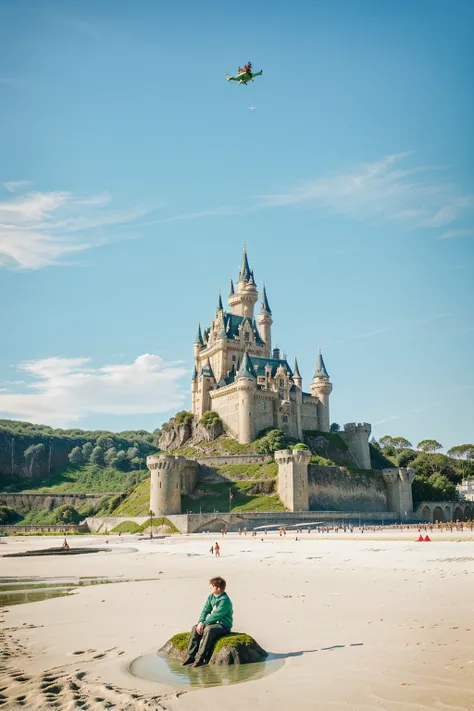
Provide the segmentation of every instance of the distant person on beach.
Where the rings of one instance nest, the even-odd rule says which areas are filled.
[[[214,553],[214,547],[212,544],[211,547],[209,551],[211,554],[212,556]]]
[[[218,543],[216,542],[214,546],[215,555],[216,557],[220,557],[220,547]]]
[[[216,641],[220,637],[230,633],[233,622],[233,608],[232,603],[226,592],[226,581],[220,577],[214,577],[209,581],[211,592],[207,599],[202,611],[197,625],[192,628],[186,657],[182,666],[191,665],[194,669],[208,662]]]
[[[70,549],[68,542],[67,544],[67,540],[65,537],[62,547],[65,550],[69,550],[69,547]]]

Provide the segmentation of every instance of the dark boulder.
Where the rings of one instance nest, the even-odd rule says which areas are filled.
[[[214,665],[221,665],[244,664],[262,661],[267,657],[267,652],[250,636],[244,633],[235,632],[221,637],[216,642],[209,664]],[[158,652],[183,661],[187,655],[187,649],[189,642],[190,633],[178,633],[171,638]]]

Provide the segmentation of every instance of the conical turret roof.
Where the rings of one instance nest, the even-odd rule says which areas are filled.
[[[325,378],[329,378],[329,375],[326,368],[321,351],[322,350],[319,350],[318,359],[314,376],[316,378],[324,377]]]
[[[200,323],[198,325],[197,335],[196,333],[195,343],[202,345],[203,345],[203,340]]]
[[[265,286],[265,284],[263,284],[263,288],[261,306],[261,312],[266,312],[271,314],[271,310],[269,304]]]
[[[217,307],[217,311],[219,311],[223,310],[223,305],[222,301],[221,292],[219,292],[218,303]]]
[[[239,272],[239,281],[243,281],[248,282],[251,276],[251,272],[248,261],[247,254],[246,245],[244,248],[241,266]]]
[[[298,365],[297,359],[295,356],[294,365],[294,375],[300,378],[301,378],[301,376]]]
[[[234,280],[230,279],[230,290],[229,295],[231,296],[235,294],[234,285],[233,281]]]
[[[255,378],[255,376],[250,358],[247,351],[245,351],[244,355],[237,374],[237,377],[242,376]]]

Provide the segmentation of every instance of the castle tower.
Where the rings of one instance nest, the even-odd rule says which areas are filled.
[[[199,322],[196,337],[194,343],[194,356],[195,360],[197,360],[199,353],[201,349],[204,345],[201,329],[200,323]]]
[[[252,442],[255,438],[255,426],[254,397],[256,389],[256,379],[253,371],[251,362],[247,351],[246,350],[240,367],[235,378],[235,383],[237,384],[239,417],[239,443],[244,444]]]
[[[198,404],[197,413],[200,418],[206,411],[211,409],[210,402],[209,391],[216,385],[216,380],[209,360],[207,360],[202,369],[200,374],[198,387],[201,396]]]
[[[147,466],[150,471],[150,509],[155,517],[181,513],[181,472],[183,471],[186,461],[185,457],[178,456],[154,455],[147,457]]]
[[[362,469],[372,469],[369,444],[369,439],[371,432],[371,425],[367,423],[347,423],[339,434],[348,447],[358,467]]]
[[[410,518],[413,513],[412,483],[415,476],[415,471],[410,468],[388,468],[381,471],[387,487],[388,501],[388,507],[389,511],[397,512],[402,520]]]
[[[302,377],[300,373],[297,358],[295,357],[293,373],[293,383],[296,389],[296,397],[295,404],[296,416],[296,420],[297,438],[303,441],[302,413],[302,404],[303,400],[302,389]]]
[[[241,266],[239,271],[237,288],[231,282],[231,293],[229,294],[228,301],[232,314],[251,318],[249,319],[254,319],[254,306],[258,299],[258,294],[253,273],[249,266],[246,248],[244,245],[244,249]]]
[[[311,457],[311,451],[308,449],[296,450],[279,450],[274,453],[275,460],[278,464],[278,493],[285,506],[291,511],[309,511],[308,467]]]
[[[269,304],[266,292],[265,285],[263,285],[262,301],[261,302],[260,311],[257,317],[257,323],[259,332],[266,345],[267,350],[266,354],[269,358],[271,355],[271,327],[273,323],[271,310]]]
[[[318,412],[319,430],[325,432],[329,432],[330,427],[329,410],[329,395],[331,394],[333,387],[329,380],[329,375],[326,369],[321,351],[320,349],[315,373],[310,388],[311,394],[319,399],[318,408]]]

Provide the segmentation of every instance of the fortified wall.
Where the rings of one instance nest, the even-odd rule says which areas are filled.
[[[311,453],[309,449],[277,450],[274,458],[278,465],[278,495],[289,512],[332,511],[349,513],[362,512],[373,514],[395,513],[402,521],[411,518],[413,514],[412,483],[414,476],[414,470],[401,468],[384,469],[380,472],[367,470],[354,472],[341,467],[325,467],[310,465]],[[181,515],[181,494],[192,494],[197,486],[199,463],[181,456],[155,455],[147,458],[147,464],[151,474],[150,499],[150,510],[157,516]]]

